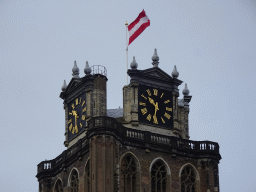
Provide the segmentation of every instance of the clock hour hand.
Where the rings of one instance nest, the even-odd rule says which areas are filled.
[[[152,98],[148,97],[149,98],[149,102],[155,106],[154,100]]]
[[[158,124],[156,113],[159,109],[158,106],[158,102],[156,102],[154,106],[155,106],[155,112],[153,116],[153,122],[154,124]]]

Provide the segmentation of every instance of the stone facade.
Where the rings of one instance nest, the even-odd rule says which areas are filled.
[[[123,144],[111,136],[101,135],[103,136],[95,136],[91,138],[88,144],[89,151],[80,157],[74,155],[74,159],[70,160],[71,164],[66,167],[62,166],[53,177],[44,178],[39,181],[39,192],[53,191],[57,180],[61,180],[64,192],[70,192],[70,180],[71,174],[74,169],[78,171],[79,179],[79,192],[88,192],[85,188],[86,184],[85,182],[86,174],[85,168],[89,159],[91,170],[90,180],[91,186],[90,191],[112,192],[117,191],[121,191],[120,181],[120,165],[122,160],[127,154],[131,154],[136,160],[138,164],[137,170],[138,168],[139,177],[137,178],[138,182],[138,191],[145,192],[151,192],[151,171],[150,169],[155,161],[162,161],[166,167],[167,171],[167,179],[166,191],[179,192],[181,191],[181,172],[185,166],[191,166],[194,170],[196,178],[196,191],[201,192],[208,190],[213,191],[217,191],[214,189],[218,189],[218,182],[215,177],[216,171],[216,166],[219,162],[213,157],[200,159],[178,155],[174,156],[172,152],[154,150],[154,148],[144,148],[137,146],[131,146]],[[119,175],[115,178],[115,174]]]
[[[131,78],[131,83],[123,88],[123,116],[107,117],[107,106],[106,85],[107,79],[104,75],[87,73],[86,76],[80,79],[76,78],[64,89],[60,96],[64,100],[65,118],[66,123],[65,132],[65,145],[67,149],[54,159],[47,161],[42,161],[38,166],[38,172],[36,176],[39,182],[39,192],[118,192],[185,192],[188,188],[195,192],[219,191],[219,186],[218,165],[221,158],[218,143],[207,141],[195,141],[189,140],[189,104],[191,97],[188,90],[186,90],[182,100],[178,100],[179,94],[178,86],[183,82],[177,79],[177,71],[174,79],[157,67],[152,68],[140,71],[136,68],[127,71]],[[145,124],[139,121],[138,96],[140,85],[150,86],[172,91],[173,115],[173,128]],[[70,102],[80,94],[86,92],[86,105],[87,109],[86,118],[87,122],[84,131],[80,132],[71,140],[68,139],[68,106]]]

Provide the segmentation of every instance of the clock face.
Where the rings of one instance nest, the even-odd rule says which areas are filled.
[[[85,126],[86,126],[86,100],[85,96],[81,96],[77,98],[74,101],[69,104],[68,115],[68,132],[69,140],[75,137],[79,132],[83,131]]]
[[[144,87],[140,87],[139,90],[139,118],[140,122],[150,124],[166,127],[170,129],[174,128],[173,127],[173,111],[172,92],[170,91],[165,91],[160,89],[154,88]]]

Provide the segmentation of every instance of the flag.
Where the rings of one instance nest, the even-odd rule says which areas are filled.
[[[149,25],[150,27],[150,21],[145,12],[144,9],[142,11],[136,19],[129,25],[128,24],[129,38],[129,42],[128,46],[129,45],[145,30]]]

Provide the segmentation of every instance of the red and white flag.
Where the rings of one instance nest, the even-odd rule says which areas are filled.
[[[129,25],[128,24],[129,38],[129,42],[128,46],[129,45],[145,30],[149,25],[150,27],[150,21],[145,12],[144,9],[142,11],[136,19]]]

